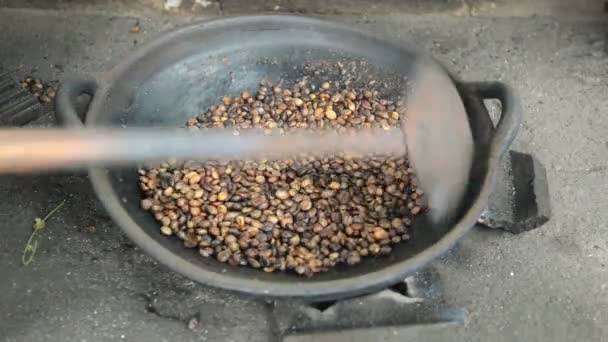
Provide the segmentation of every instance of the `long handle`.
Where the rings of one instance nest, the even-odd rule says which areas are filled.
[[[108,166],[136,165],[145,162],[155,162],[171,159],[184,160],[276,158],[283,158],[303,153],[318,156],[347,152],[353,155],[367,155],[374,154],[403,155],[405,151],[404,139],[400,130],[373,130],[355,131],[338,134],[330,131],[320,133],[299,131],[290,134],[265,136],[258,130],[241,131],[238,136],[227,130],[213,130],[197,133],[189,133],[184,130],[172,130],[152,128],[124,129],[98,128],[100,129],[20,129],[0,130],[0,173],[26,172],[76,168],[101,165]]]

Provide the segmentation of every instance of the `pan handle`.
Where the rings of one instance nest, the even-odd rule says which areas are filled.
[[[91,96],[91,102],[99,86],[97,80],[91,77],[86,77],[82,78],[77,78],[68,80],[62,83],[57,93],[55,104],[55,113],[57,121],[62,125],[72,127],[82,127],[86,119],[86,111],[81,117],[78,113],[75,107],[76,98],[81,95],[86,94]]]
[[[489,152],[491,158],[500,158],[506,152],[513,141],[521,124],[522,119],[520,103],[512,87],[502,82],[494,81],[496,82],[476,82],[471,84],[475,92],[480,95],[481,99],[497,99],[501,102],[502,110],[491,141]]]

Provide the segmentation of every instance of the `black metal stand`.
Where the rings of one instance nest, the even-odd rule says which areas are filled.
[[[429,268],[408,277],[402,282],[392,287],[373,294],[336,301],[316,303],[306,303],[290,301],[275,301],[272,312],[276,327],[283,341],[309,341],[313,339],[320,342],[334,340],[336,332],[340,332],[341,336],[345,334],[355,334],[363,329],[372,329],[392,327],[415,326],[423,326],[433,329],[439,325],[446,329],[452,325],[457,326],[463,323],[466,315],[463,308],[449,308],[445,303],[443,297],[441,280],[438,274],[434,269]]]
[[[400,341],[439,329],[457,329],[466,318],[466,314],[463,308],[450,308],[443,300],[441,280],[437,272],[429,268],[408,277],[401,283],[377,293],[338,301],[315,303],[306,303],[290,301],[274,301],[272,314],[280,340],[288,342],[302,342],[306,341],[327,342],[338,339],[350,341],[363,341],[367,338],[360,336],[371,332],[372,337],[385,332],[387,327],[412,328],[410,336],[398,336]],[[549,220],[551,212],[546,171],[540,162],[531,155],[510,150],[503,161],[488,207],[479,219],[479,223],[488,228],[500,229],[512,233],[519,233],[537,228]]]

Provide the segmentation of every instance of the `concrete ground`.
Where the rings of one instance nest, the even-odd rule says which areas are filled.
[[[432,341],[608,341],[608,195],[608,24],[603,16],[582,17],[553,12],[523,17],[500,16],[446,15],[442,11],[416,15],[404,13],[336,13],[324,17],[422,46],[443,62],[464,80],[503,80],[516,87],[523,103],[524,122],[513,148],[536,155],[547,168],[554,217],[543,228],[516,236],[475,228],[452,252],[433,263],[443,280],[448,304],[467,308],[467,323],[460,329],[438,332],[412,334],[395,330],[368,337],[391,342],[391,335],[403,340],[414,335]],[[0,241],[0,341],[269,341],[272,334],[268,309],[263,303],[205,287],[167,270],[134,246],[112,222],[96,199],[84,173],[0,177],[2,237]],[[129,9],[129,16],[105,12],[56,11],[52,9],[24,8],[3,0],[0,9],[0,64],[20,76],[32,75],[57,83],[74,73],[98,74],[108,70],[125,56],[158,33],[197,19],[192,16],[168,15],[149,9]],[[40,234],[38,251],[33,262],[26,267],[21,264],[21,255],[35,217],[40,216],[65,199],[67,204],[47,223],[47,229]],[[138,35],[128,32],[138,19],[142,30]],[[35,125],[52,124],[51,116],[40,119]]]

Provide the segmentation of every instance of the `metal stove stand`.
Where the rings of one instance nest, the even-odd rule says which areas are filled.
[[[308,303],[289,301],[272,301],[272,317],[278,339],[285,342],[366,341],[371,340],[395,341],[424,336],[445,329],[458,329],[466,319],[465,309],[450,307],[444,300],[439,274],[433,268],[426,268],[407,278],[403,282],[392,287],[373,294],[336,301],[316,303]],[[551,213],[546,172],[541,163],[532,155],[510,150],[503,160],[488,207],[479,219],[479,224],[487,228],[503,230],[510,233],[521,233],[539,227],[549,219]]]

